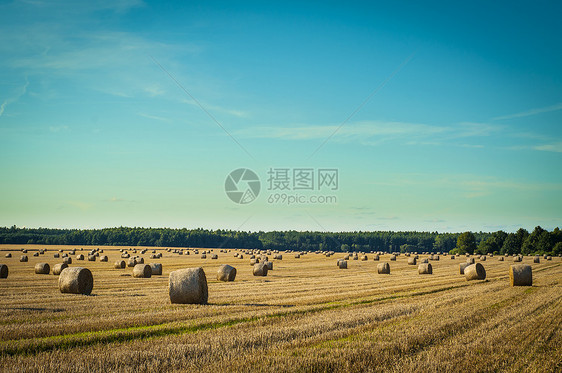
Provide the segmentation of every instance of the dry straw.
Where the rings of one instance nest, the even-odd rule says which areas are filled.
[[[57,263],[53,268],[53,272],[52,270],[53,275],[60,275],[61,271],[68,267],[68,264],[64,263]]]
[[[477,264],[472,264],[468,266],[464,269],[464,274],[467,281],[474,280],[484,280],[486,277],[486,272],[483,265],[480,263],[475,263]]]
[[[150,263],[149,265],[151,268],[153,277],[155,275],[162,275],[162,264],[160,263]]]
[[[256,276],[267,276],[268,270],[268,268],[266,264],[262,262],[263,263],[256,263],[253,268],[253,275]]]
[[[522,264],[512,265],[511,264],[509,272],[510,282],[511,286],[532,286],[532,268],[530,265]]]
[[[4,264],[0,264],[0,278],[7,278],[9,273],[9,271],[8,266]]]
[[[38,274],[49,274],[50,272],[50,267],[48,263],[37,263],[35,266],[35,273]]]
[[[93,278],[92,274],[89,269],[85,268],[77,267],[68,267],[63,270],[60,274],[59,279],[59,290],[63,293],[82,294],[87,295],[91,294],[93,287]]]
[[[217,280],[226,282],[230,282],[235,280],[237,269],[227,264],[222,264],[219,268],[217,272]]]
[[[133,269],[133,274],[132,272],[133,277],[138,278],[150,278],[152,275],[152,270],[150,265],[146,264],[142,264],[138,263]]]
[[[205,274],[202,268],[191,268],[172,271],[169,276],[169,294],[171,303],[188,304],[206,304],[208,300],[208,288]]]
[[[418,274],[432,274],[432,265],[429,263],[423,263],[418,266]]]
[[[377,266],[378,275],[379,274],[390,274],[390,267],[389,263],[385,262],[383,263],[379,263]]]

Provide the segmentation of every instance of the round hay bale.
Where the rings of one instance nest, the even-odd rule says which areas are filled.
[[[70,257],[66,257],[64,258],[63,259],[63,263],[68,264],[72,264],[72,258]]]
[[[418,274],[432,274],[432,265],[429,263],[423,263],[418,266]]]
[[[35,266],[35,273],[38,274],[49,274],[50,272],[50,267],[48,263],[37,263]]]
[[[132,268],[133,267],[137,264],[141,264],[139,263],[137,263],[135,258],[134,257],[130,257],[127,262],[127,266]]]
[[[12,254],[10,253],[8,253],[4,256],[7,258],[11,258],[12,256]]]
[[[213,254],[212,256],[211,254],[211,259],[218,259],[218,255],[217,254]]]
[[[395,256],[394,254],[390,256],[390,260],[392,261],[396,261],[396,254]]]
[[[477,264],[472,264],[468,266],[464,269],[464,274],[467,281],[474,280],[484,280],[486,277],[486,272],[483,265],[480,263],[475,263]]]
[[[539,256],[535,256],[533,262],[536,263],[540,263],[540,258]]]
[[[296,259],[300,258],[300,254],[295,254],[295,256],[294,256]]]
[[[389,263],[385,262],[383,263],[379,263],[377,266],[378,275],[379,274],[390,274],[390,267]]]
[[[116,269],[122,269],[126,267],[126,264],[124,260],[117,260],[116,262],[115,260],[114,267]]]
[[[487,258],[485,255],[481,255],[483,256],[480,256],[480,261],[486,261],[486,257]]]
[[[509,272],[510,282],[511,286],[532,286],[532,268],[530,265],[522,264],[512,265],[511,264]]]
[[[361,255],[361,261],[367,261],[368,259],[367,255],[363,255],[362,257]]]
[[[96,256],[94,255],[89,255],[88,257],[88,261],[96,261]]]
[[[546,260],[549,261],[553,260],[552,259],[552,257],[551,256],[547,256]]]
[[[208,300],[208,288],[205,274],[202,268],[191,268],[172,271],[169,276],[169,294],[171,303],[184,304],[206,304]]]
[[[121,253],[121,258],[129,258],[130,256],[131,255],[127,253],[123,253],[122,255]]]
[[[59,277],[59,289],[61,293],[83,294],[86,295],[90,295],[93,288],[93,278],[92,274],[89,269],[85,268],[77,267],[69,267],[62,270]]]
[[[429,259],[427,258],[425,258],[421,260],[420,263],[429,263]]]
[[[8,266],[4,264],[0,264],[0,278],[7,278],[9,273]]]
[[[261,263],[256,263],[253,268],[253,275],[256,276],[267,276],[268,270],[268,269],[267,265],[263,262]]]
[[[471,258],[467,258],[466,264],[467,263],[470,265],[475,263],[475,262],[474,258],[470,257]]]
[[[55,253],[54,256],[54,258],[60,258],[60,254],[59,253]]]
[[[244,258],[243,254],[239,254],[238,258],[240,259],[244,259]]]
[[[460,275],[464,275],[465,268],[471,264],[464,262],[466,263],[460,263],[459,267],[460,271],[459,270],[460,274]]]
[[[373,260],[375,261],[379,261],[380,258],[378,254],[376,255],[374,255]]]
[[[151,263],[149,264],[150,266],[152,271],[152,275],[162,275],[162,264],[160,263]]]
[[[38,251],[37,253],[36,251],[33,255],[34,257],[38,257],[39,255]]]
[[[76,259],[79,260],[84,260],[84,255],[82,254],[78,254],[80,255],[77,255]]]
[[[144,264],[144,258],[140,257],[135,257],[135,263],[138,264]]]
[[[274,262],[266,261],[264,262],[268,269],[269,270],[273,270],[273,263]]]
[[[235,280],[236,274],[237,273],[236,268],[226,264],[224,264],[219,267],[217,274],[217,279],[218,281],[231,282]]]
[[[515,262],[521,262],[522,260],[523,259],[519,256],[515,256],[513,260]]]
[[[100,256],[100,262],[108,262],[108,256],[104,255],[102,256]]]
[[[68,264],[64,263],[57,263],[53,268],[53,275],[60,275],[61,271],[68,267]]]
[[[201,257],[201,259],[206,259],[206,254],[202,254]]]
[[[341,269],[347,269],[347,261],[342,259],[340,259],[337,264],[340,270]]]
[[[415,257],[409,257],[407,263],[409,265],[416,265],[417,263],[417,261]]]
[[[257,263],[256,259],[250,259],[250,265],[252,266],[256,264]]]
[[[150,265],[145,264],[141,264],[139,263],[134,266],[132,275],[136,278],[150,278],[152,275],[152,270]]]
[[[455,259],[455,255],[451,255],[450,259]]]
[[[504,257],[498,257],[499,262],[500,261],[504,261]]]

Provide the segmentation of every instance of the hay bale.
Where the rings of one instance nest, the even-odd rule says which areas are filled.
[[[70,257],[66,257],[64,258],[63,259],[63,263],[67,264],[69,264],[67,265],[72,264],[72,258]]]
[[[465,268],[471,264],[464,262],[466,263],[460,263],[459,267],[460,269],[460,275],[464,275]]]
[[[9,273],[8,266],[4,264],[0,264],[0,278],[7,278]]]
[[[480,261],[486,261],[486,257],[487,258],[485,255],[481,255],[483,256],[480,256]]]
[[[347,269],[347,261],[342,259],[341,259],[339,260],[338,260],[337,264],[339,269]]]
[[[59,253],[55,253],[54,256],[54,258],[60,258],[60,254]]]
[[[261,263],[256,263],[253,268],[253,275],[256,276],[267,276],[268,270],[268,269],[267,265],[263,262]]]
[[[169,276],[169,294],[171,303],[188,304],[206,304],[208,300],[208,288],[205,274],[202,268],[191,268],[172,271]]]
[[[126,264],[124,260],[117,260],[116,262],[115,260],[114,267],[116,269],[122,269],[126,267]]]
[[[84,260],[84,255],[82,254],[78,254],[80,255],[77,255],[76,259],[79,260]]]
[[[149,266],[150,266],[152,271],[152,275],[162,275],[162,264],[160,263],[150,263]]]
[[[539,256],[535,256],[533,262],[536,263],[540,263],[540,258]]]
[[[475,262],[474,258],[467,258],[466,264],[467,263],[470,265],[475,263]]]
[[[274,262],[266,261],[264,262],[268,269],[269,270],[273,270],[273,263]]]
[[[516,262],[520,262],[522,261],[522,257],[518,256],[514,257],[513,261]]]
[[[201,259],[206,259],[206,254],[202,254],[201,257]]]
[[[68,267],[68,264],[64,263],[57,263],[53,268],[53,275],[60,275],[61,271]]]
[[[213,254],[211,257],[211,259],[218,259],[218,255],[217,254]]]
[[[139,263],[137,263],[135,258],[134,257],[130,257],[132,258],[129,258],[127,262],[127,266],[132,268],[133,267],[137,264],[141,264]]]
[[[376,255],[374,255],[373,260],[375,261],[379,261],[380,258],[378,254]]]
[[[504,261],[504,257],[498,257],[499,262],[500,261]]]
[[[295,254],[295,256],[294,256],[296,259],[300,258],[300,254]]]
[[[96,261],[96,256],[94,255],[89,255],[88,257],[88,261]]]
[[[256,264],[257,263],[259,262],[255,259],[250,259],[250,265],[252,266]]]
[[[509,270],[510,282],[511,286],[532,286],[532,266],[524,264],[520,264],[518,265],[511,265]]]
[[[144,258],[140,257],[135,257],[135,263],[138,264],[144,264]]]
[[[139,263],[134,266],[132,275],[136,278],[150,278],[152,275],[152,270],[150,265],[145,264],[141,264]]]
[[[89,269],[85,268],[77,267],[69,267],[62,270],[59,277],[59,289],[61,293],[83,294],[86,295],[90,295],[93,288],[93,277]]]
[[[429,259],[427,258],[425,258],[421,260],[420,263],[429,263]]]
[[[236,274],[237,273],[236,268],[226,264],[222,264],[219,268],[217,272],[217,280],[227,282],[231,282],[235,280]]]
[[[390,256],[390,260],[392,261],[396,261],[396,254],[395,256],[394,254]]]
[[[35,266],[35,274],[49,274],[50,272],[50,267],[48,263],[37,263]]]
[[[432,265],[429,263],[423,263],[418,266],[418,274],[432,274]]]
[[[390,267],[389,263],[385,262],[383,263],[379,263],[377,266],[378,275],[379,274],[390,274]]]
[[[407,263],[409,265],[416,265],[417,263],[417,261],[415,257],[409,257]]]
[[[464,274],[467,281],[474,280],[484,280],[486,277],[486,272],[483,265],[480,263],[475,263],[477,264],[472,264],[468,266],[464,269]]]
[[[367,261],[368,259],[367,255],[363,255],[362,257],[361,255],[361,261]]]
[[[100,262],[108,262],[108,256],[102,255],[104,256],[100,256]]]
[[[38,257],[39,255],[38,251],[37,253],[36,251],[33,255],[34,257]]]
[[[451,255],[450,259],[455,259],[455,255]]]
[[[552,259],[552,257],[551,256],[547,256],[546,260],[549,261],[553,260]]]
[[[10,253],[8,253],[4,256],[7,258],[11,258],[12,256],[12,254]]]

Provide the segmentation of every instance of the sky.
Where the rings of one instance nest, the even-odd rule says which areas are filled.
[[[97,228],[122,226],[259,230],[337,231],[414,230],[447,232],[531,229],[538,225],[550,230],[562,224],[562,31],[559,22],[562,6],[559,2],[486,1],[252,2],[103,0],[99,1],[52,0],[0,1],[0,226],[71,228]]]

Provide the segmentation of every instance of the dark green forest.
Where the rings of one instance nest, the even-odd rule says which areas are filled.
[[[134,228],[124,227],[84,230],[76,229],[23,228],[13,227],[0,227],[0,244],[76,245],[91,245],[185,247],[218,248],[234,248],[311,251],[351,251],[418,252],[439,252],[481,254],[491,253],[498,254],[543,254],[558,255],[562,254],[562,233],[558,227],[550,232],[538,226],[531,233],[522,228],[513,234],[500,231],[488,233],[482,232],[444,233],[407,231],[403,232],[381,231],[331,232],[289,231],[251,232],[224,230],[154,228]]]

